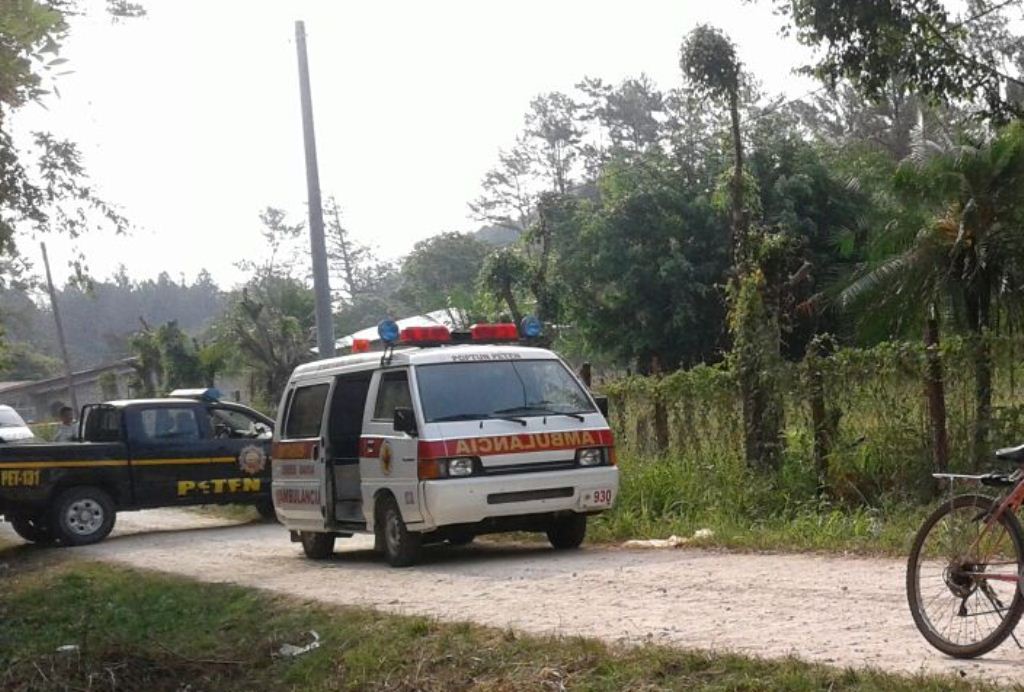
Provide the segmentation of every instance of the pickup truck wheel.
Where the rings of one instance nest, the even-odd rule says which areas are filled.
[[[586,515],[573,513],[573,514],[553,519],[547,530],[547,535],[550,543],[557,550],[577,549],[582,543],[586,533],[587,519]]]
[[[36,515],[22,515],[9,518],[13,529],[23,539],[30,542],[40,544],[49,544],[53,542],[53,536],[44,518]]]
[[[476,536],[474,532],[467,530],[454,530],[448,533],[447,538],[448,543],[453,546],[465,546],[470,544],[475,540]]]
[[[272,500],[268,499],[257,501],[255,508],[261,519],[266,522],[275,522],[277,518],[276,512]]]
[[[399,507],[392,496],[386,496],[379,501],[376,529],[382,536],[385,556],[389,564],[393,567],[403,567],[410,566],[416,562],[420,553],[422,541],[421,534],[408,531],[403,521]]]
[[[301,541],[304,553],[309,559],[322,560],[327,559],[333,555],[335,542],[335,535],[327,533],[302,531],[300,534]]]
[[[116,518],[114,504],[108,493],[96,487],[77,487],[66,490],[59,495],[51,506],[49,520],[50,529],[55,539],[65,546],[79,546],[92,544],[101,541],[111,532]]]

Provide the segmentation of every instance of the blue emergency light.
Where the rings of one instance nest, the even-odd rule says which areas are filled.
[[[378,334],[383,342],[387,344],[392,344],[399,340],[400,330],[398,325],[394,320],[386,319],[378,323]]]
[[[521,320],[520,331],[522,335],[527,338],[535,338],[540,336],[542,332],[542,324],[536,316],[528,315]]]
[[[196,399],[206,401],[219,401],[223,394],[215,387],[209,388],[176,389],[170,392],[168,396],[174,398],[179,398]]]

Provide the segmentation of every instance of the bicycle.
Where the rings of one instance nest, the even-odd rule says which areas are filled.
[[[951,497],[928,517],[916,535],[908,561],[906,580],[908,601],[915,624],[929,643],[944,654],[959,658],[974,658],[993,650],[1010,637],[1020,646],[1014,631],[1024,612],[1024,531],[1016,515],[1024,502],[1024,445],[998,450],[995,455],[998,460],[1018,464],[1013,473],[963,474],[932,474],[949,482]],[[973,481],[988,487],[1005,489],[995,498],[980,494],[953,495],[955,481]]]

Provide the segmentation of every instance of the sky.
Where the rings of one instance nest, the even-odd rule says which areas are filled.
[[[18,134],[45,129],[78,142],[96,191],[119,206],[135,227],[127,238],[96,232],[73,243],[55,236],[47,241],[56,281],[64,282],[75,247],[85,253],[91,273],[103,279],[123,263],[134,278],[153,278],[161,272],[191,280],[204,267],[225,288],[244,280],[236,261],[264,257],[258,213],[268,205],[286,209],[294,220],[305,220],[306,187],[294,33],[296,19],[306,24],[322,194],[335,196],[352,235],[390,259],[402,256],[418,241],[444,231],[470,231],[479,226],[466,205],[480,193],[480,180],[520,130],[529,99],[542,92],[571,89],[585,75],[613,82],[645,72],[664,90],[680,85],[679,46],[683,36],[701,22],[716,25],[733,38],[745,67],[761,80],[766,91],[798,98],[818,85],[791,71],[811,58],[806,49],[778,34],[781,23],[766,0],[619,0],[420,1],[344,2],[325,0],[144,0],[148,17],[112,23],[99,0],[83,0],[97,9],[74,21],[64,54],[73,73],[57,78],[60,97],[19,111],[13,120]],[[22,241],[23,249],[34,258],[37,244]]]

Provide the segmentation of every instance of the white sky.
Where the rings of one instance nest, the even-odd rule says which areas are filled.
[[[709,22],[725,30],[739,46],[740,57],[770,92],[798,96],[817,85],[790,72],[809,56],[793,39],[781,39],[767,0],[752,4],[736,0],[568,0],[371,2],[235,0],[144,0],[149,16],[113,25],[97,0],[97,10],[75,24],[64,55],[74,73],[58,79],[61,98],[50,101],[48,110],[27,107],[15,117],[19,130],[46,129],[79,142],[91,177],[104,197],[119,204],[137,228],[127,239],[93,234],[78,241],[95,276],[108,277],[121,262],[133,277],[154,277],[162,271],[191,278],[205,266],[225,288],[243,278],[233,262],[262,255],[257,214],[267,204],[286,208],[295,219],[304,218],[306,193],[293,21],[306,21],[322,193],[337,196],[347,226],[359,240],[376,245],[383,256],[399,257],[420,240],[445,230],[471,230],[480,225],[469,217],[467,203],[479,195],[479,180],[520,130],[529,100],[540,91],[570,90],[585,74],[614,82],[646,71],[663,90],[679,84],[678,50],[682,36],[699,23]],[[48,241],[57,279],[66,277],[71,244],[56,238]],[[31,255],[37,244],[23,241]]]

